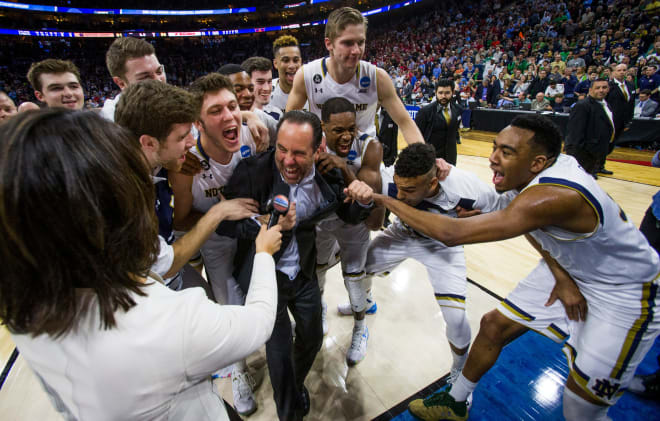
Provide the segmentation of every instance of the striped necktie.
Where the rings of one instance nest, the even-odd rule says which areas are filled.
[[[629,99],[627,91],[625,84],[626,83],[622,83],[619,85],[622,92],[623,93],[626,103]]]

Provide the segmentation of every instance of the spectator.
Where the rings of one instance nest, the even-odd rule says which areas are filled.
[[[549,101],[545,98],[543,93],[542,92],[538,92],[535,97],[535,98],[531,103],[531,110],[534,111],[552,111],[552,108]]]

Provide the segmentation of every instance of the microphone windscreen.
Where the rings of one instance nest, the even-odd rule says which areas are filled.
[[[273,189],[273,196],[272,205],[274,210],[282,214],[284,214],[288,211],[289,207],[289,198],[290,186],[285,183],[276,183]]]
[[[285,214],[288,211],[289,207],[289,200],[286,196],[279,194],[274,197],[273,200],[272,205],[273,203],[273,209],[277,212],[281,214]]]

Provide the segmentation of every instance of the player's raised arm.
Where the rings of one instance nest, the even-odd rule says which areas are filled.
[[[303,69],[302,66],[296,73],[294,79],[292,88],[287,101],[286,110],[287,112],[293,110],[302,109],[307,101],[307,95],[305,85]]]
[[[462,219],[455,219],[437,214],[431,214],[415,209],[398,200],[381,195],[375,195],[376,204],[382,203],[412,228],[449,246],[496,241],[512,238],[545,226],[552,225],[574,232],[592,232],[597,222],[597,217],[580,196],[576,192],[563,188],[547,186],[539,186],[524,191],[503,210]]]
[[[378,97],[381,104],[387,111],[391,117],[398,126],[408,144],[420,142],[424,142],[423,137],[417,126],[406,110],[404,105],[397,95],[393,84],[389,76],[384,70],[379,68],[377,71],[377,79]]]

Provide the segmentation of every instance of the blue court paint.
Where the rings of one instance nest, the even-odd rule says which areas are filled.
[[[474,393],[474,397],[469,419],[473,421],[498,420],[527,420],[559,421],[564,419],[562,413],[562,394],[568,371],[567,362],[560,345],[543,336],[533,332],[528,332],[504,348],[495,366],[483,377]],[[647,421],[660,420],[660,403],[644,400],[630,393],[625,393],[607,414],[615,421],[642,420]],[[637,374],[650,374],[658,369],[657,357],[660,353],[660,339],[658,339],[638,369]],[[397,421],[418,420],[407,411],[396,415],[391,410],[392,419]]]

